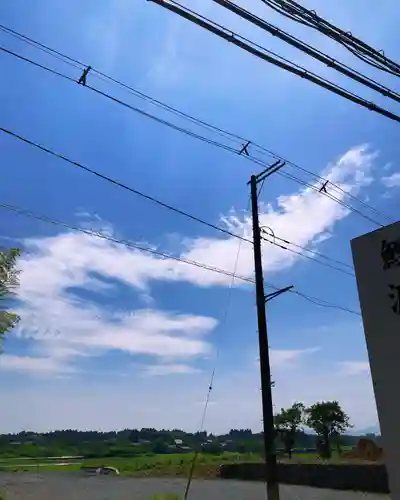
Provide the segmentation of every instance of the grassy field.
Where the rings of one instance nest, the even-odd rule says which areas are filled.
[[[20,458],[8,459],[0,459],[0,470],[6,471],[23,472],[34,471],[39,470],[40,472],[49,471],[70,471],[79,470],[82,465],[92,467],[103,466],[101,465],[116,467],[122,475],[150,476],[186,476],[193,458],[193,453],[187,454],[165,454],[159,455],[139,456],[131,458],[112,458],[90,459],[82,461],[76,461],[67,465],[60,465],[60,459],[56,462],[44,459],[32,460],[25,460]],[[261,461],[261,456],[250,454],[224,453],[219,455],[201,454],[197,457],[195,472],[195,477],[215,477],[218,466],[224,463],[237,461],[246,462],[257,462]]]
[[[111,466],[117,468],[122,475],[127,475],[145,477],[160,477],[165,476],[174,477],[187,476],[193,457],[192,453],[186,454],[175,454],[141,455],[134,457],[87,459],[48,459],[0,458],[0,470],[11,472],[77,471],[81,469],[82,465],[90,467]],[[199,454],[194,473],[194,477],[205,478],[215,477],[219,466],[224,463],[239,462],[262,462],[261,456],[250,453],[243,454],[226,452],[222,454]],[[292,458],[291,463],[327,463],[316,453],[295,453]],[[347,462],[346,460],[334,453],[329,463]],[[288,462],[288,458],[281,458],[280,461]]]

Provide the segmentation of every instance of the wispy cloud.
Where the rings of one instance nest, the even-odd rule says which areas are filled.
[[[145,374],[151,376],[160,376],[181,374],[188,374],[199,373],[199,370],[195,368],[185,364],[159,364],[155,365],[148,365],[145,369]]]
[[[287,366],[294,363],[306,355],[315,353],[319,351],[321,348],[316,346],[311,348],[293,350],[289,349],[271,349],[270,354],[271,364],[273,368],[279,368],[283,366]]]
[[[389,176],[386,176],[381,179],[381,181],[386,187],[391,188],[396,187],[400,187],[400,173],[396,172]]]
[[[65,367],[71,360],[83,355],[98,356],[114,349],[132,355],[143,355],[172,360],[183,360],[206,355],[213,349],[211,339],[205,336],[219,324],[215,318],[149,308],[130,311],[117,311],[102,307],[99,303],[85,301],[70,292],[71,288],[112,292],[99,277],[122,283],[137,291],[139,295],[148,294],[152,281],[185,282],[202,287],[227,286],[231,278],[170,259],[164,259],[108,241],[80,233],[66,232],[55,236],[28,240],[25,245],[29,251],[20,259],[21,283],[19,293],[21,322],[17,331],[18,336],[34,339],[40,348],[36,355],[56,356],[57,351],[64,350],[61,366]],[[271,205],[263,206],[260,218],[261,225],[273,228],[275,234],[301,245],[316,246],[330,235],[335,224],[349,215],[349,210],[308,188],[288,196],[279,197],[276,208]],[[354,194],[372,181],[370,173],[375,154],[370,152],[366,145],[350,150],[323,172],[328,179]],[[217,237],[182,239],[180,256],[231,271],[236,260],[238,241],[233,237]],[[264,266],[266,274],[276,273],[299,262],[299,257],[276,247],[270,247],[268,252],[264,252]],[[221,219],[230,230],[251,237],[251,217],[245,212],[234,212]],[[253,277],[253,260],[251,244],[243,243],[238,266],[238,274]],[[295,359],[301,351],[275,353],[276,360]],[[345,196],[341,191],[335,195],[342,200]],[[107,232],[112,234],[112,228],[107,225]]]
[[[370,366],[368,361],[348,361],[346,362],[341,362],[339,363],[340,369],[342,374],[347,375],[358,375],[368,373],[370,370]]]
[[[22,356],[7,354],[3,354],[0,359],[0,371],[11,371],[42,375],[67,374],[75,373],[76,371],[73,367],[64,365],[55,357],[38,357]]]

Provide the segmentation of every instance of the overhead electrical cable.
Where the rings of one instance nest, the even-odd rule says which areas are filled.
[[[352,277],[355,277],[354,273],[350,272],[335,265],[333,265],[328,262],[322,261],[310,256],[286,246],[284,246],[274,241],[269,239],[264,236],[262,240],[267,242],[283,250],[287,251],[303,258],[309,259],[311,261],[342,273]]]
[[[235,154],[239,154],[237,150],[229,146],[196,134],[187,129],[177,126],[129,104],[89,85],[85,85],[85,87],[131,110],[169,127],[212,145],[223,149]],[[362,216],[362,217],[383,228],[383,224],[364,214],[359,210],[345,203],[330,193],[323,192],[316,186],[300,179],[286,172],[278,171],[277,174],[309,188],[327,197],[343,206],[347,209]],[[70,77],[27,58],[7,49],[0,47],[0,49],[22,60],[56,75],[75,83],[76,81]],[[242,155],[242,157],[264,167],[269,166],[264,161],[250,155]]]
[[[148,195],[121,182],[107,176],[95,170],[85,166],[78,162],[71,159],[52,150],[6,129],[0,126],[0,131],[24,142],[44,152],[63,160],[96,176],[113,184],[123,188],[135,194],[161,206],[211,228],[235,238],[253,244],[251,239],[239,235],[222,227],[215,225],[163,202],[152,196]],[[325,265],[346,274],[350,274],[349,272],[327,263],[315,259],[289,248],[284,247],[272,241],[266,239],[269,243],[274,244],[286,250],[290,251],[306,258],[309,258],[320,264]],[[317,256],[320,256],[324,254],[318,254],[298,245],[294,245],[310,252]],[[273,236],[286,244],[292,244],[287,240]],[[324,256],[329,261],[330,257]],[[346,265],[342,263],[340,265]]]
[[[299,178],[281,170],[280,170],[276,172],[276,174],[286,178],[293,181],[329,198],[345,208],[350,211],[358,214],[365,219],[371,222],[380,227],[384,227],[384,225],[378,221],[360,211],[360,210],[344,202],[332,194],[327,192],[322,192],[320,187],[305,181]],[[258,164],[263,167],[268,166],[263,161],[253,157],[247,156],[243,156],[248,160]],[[394,223],[394,218],[389,219]]]
[[[121,86],[137,97],[150,102],[176,115],[184,118],[210,131],[214,131],[219,135],[236,142],[238,140],[250,144],[255,149],[263,154],[267,154],[276,159],[280,159],[288,165],[305,173],[323,182],[328,181],[331,190],[344,194],[390,222],[393,222],[395,219],[379,211],[362,200],[358,198],[331,181],[286,159],[270,150],[252,141],[249,141],[243,137],[213,125],[174,108],[143,93],[111,77],[92,68],[92,73],[102,75],[102,80],[106,79]],[[7,28],[5,29],[12,33],[16,34],[24,39],[27,38],[31,44],[37,44],[40,49],[45,48],[47,54],[54,52],[57,58],[65,57],[66,61],[72,61],[77,63],[84,67],[84,64],[43,44]],[[160,120],[156,117],[145,112],[145,116],[156,120],[181,132],[185,133],[205,142],[209,142],[209,139],[176,126],[164,120]],[[6,52],[34,65],[75,82],[76,80],[33,61],[7,49],[2,50]],[[232,153],[236,154],[240,153],[235,148],[219,143],[212,141],[212,145],[226,149]],[[243,157],[251,161],[258,160],[251,155],[249,156],[243,155]],[[131,107],[132,110],[143,114],[141,109]],[[302,184],[300,180],[293,176],[291,179]],[[266,165],[261,159],[260,165]],[[281,175],[285,173],[281,172],[277,173]],[[377,221],[371,221],[378,225]],[[5,28],[0,25],[0,29]]]
[[[342,74],[363,85],[397,102],[400,102],[400,95],[373,79],[357,71],[345,64],[317,49],[279,28],[259,17],[249,11],[229,0],[212,0],[216,3],[255,25],[260,28],[310,56],[329,67],[334,69]]]
[[[21,136],[7,129],[0,127],[0,131],[24,142],[40,150],[65,161],[83,170],[115,185],[131,192],[169,210],[177,213],[197,222],[230,236],[236,238],[252,243],[252,240],[243,237],[228,230],[208,222],[198,217],[181,210],[161,201],[154,197],[146,194],[119,181],[109,177],[76,161],[70,159],[65,156],[55,152],[39,144]]]
[[[74,226],[59,220],[36,214],[33,212],[10,204],[0,203],[0,208],[12,212],[17,215],[21,215],[36,219],[54,225],[59,226],[91,236],[106,240],[130,248],[153,254],[164,258],[173,260],[231,277],[235,276],[235,279],[254,284],[255,280],[253,278],[242,276],[232,272],[224,270],[195,261],[163,252],[137,244],[127,240],[118,239],[104,233]],[[359,312],[343,306],[337,305],[325,300],[304,294],[296,290],[291,289],[287,292],[293,293],[310,301],[312,301],[319,306],[333,308],[354,314],[360,316]],[[280,288],[270,282],[265,282],[266,286],[278,291]]]
[[[292,242],[286,239],[280,237],[275,234],[269,227],[271,233],[272,234],[268,235],[273,237],[274,241],[277,240],[289,245],[290,245],[308,252],[314,255],[332,262],[348,268],[352,270],[354,268],[351,265],[335,259],[322,253],[315,250],[310,249],[306,247]]]
[[[371,111],[373,111],[394,121],[400,122],[400,116],[375,104],[313,72],[264,47],[217,23],[173,0],[149,0],[194,23],[244,50],[261,59],[309,81],[361,106]]]
[[[291,292],[321,307],[332,308],[334,308],[340,310],[359,316],[361,316],[361,314],[349,308],[341,306],[333,305],[330,303],[322,299],[317,298],[312,296],[306,295],[296,290],[292,290],[288,291]]]
[[[8,204],[0,204],[0,208],[13,212],[18,215],[22,215],[55,225],[59,226],[91,236],[92,236],[115,243],[120,244],[126,247],[145,252],[161,257],[165,259],[169,259],[204,269],[213,272],[230,277],[235,276],[236,279],[249,283],[254,283],[254,279],[239,275],[235,273],[202,263],[157,250],[126,240],[118,239],[104,233],[79,227],[54,219],[41,215],[35,214],[34,212],[27,210]]]
[[[329,22],[320,16],[313,10],[309,10],[293,0],[260,0],[266,5],[290,19],[318,31],[337,42],[343,46],[359,59],[375,68],[386,72],[395,76],[400,76],[400,64],[387,57],[383,50],[377,50],[362,40],[356,37],[349,31],[345,31]]]
[[[239,240],[233,270],[232,278],[229,287],[227,300],[219,327],[220,328],[226,326],[231,306],[232,294],[236,276],[240,253],[243,242],[243,240]],[[216,359],[211,374],[210,382],[208,388],[205,400],[199,428],[200,434],[204,430],[207,413],[211,398],[212,391],[214,387],[214,383],[218,361],[220,354],[220,346],[218,343],[216,351]],[[191,486],[195,468],[200,450],[201,450],[200,446],[197,446],[191,462],[190,468],[184,493],[183,500],[187,500]],[[246,213],[248,212],[250,204],[250,197],[249,197],[246,209]]]

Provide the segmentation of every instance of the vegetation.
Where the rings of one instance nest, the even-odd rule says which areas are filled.
[[[304,404],[296,402],[290,408],[286,409],[282,408],[280,412],[274,417],[275,427],[278,439],[280,439],[284,446],[285,452],[291,460],[292,457],[292,451],[295,444],[296,438],[300,431],[300,428],[303,422],[303,417],[305,409]]]
[[[8,311],[10,300],[19,284],[19,273],[16,269],[16,262],[20,253],[17,248],[0,250],[0,342],[2,341],[6,332],[17,324],[20,318],[15,314]]]
[[[62,457],[58,462],[72,461],[71,467],[78,466],[84,461],[88,464],[100,466],[104,464],[114,466],[128,473],[142,473],[147,470],[154,472],[167,470],[173,474],[178,474],[182,469],[186,469],[192,458],[194,450],[201,450],[197,463],[207,473],[207,466],[228,461],[261,461],[263,456],[263,437],[261,433],[253,433],[251,429],[233,429],[223,435],[214,435],[206,432],[188,433],[178,429],[170,430],[158,430],[151,428],[127,429],[117,432],[107,432],[64,430],[45,433],[21,432],[17,434],[8,434],[0,435],[0,467],[4,465],[19,468],[25,458],[25,463],[33,459],[44,467],[54,467],[55,461],[45,457]],[[282,409],[275,417],[277,455],[299,458],[303,461],[315,461],[318,454],[324,458],[337,458],[339,453],[332,457],[331,443],[336,443],[339,452],[344,448],[351,449],[358,441],[359,437],[342,434],[350,427],[349,419],[336,400],[329,402],[319,402],[307,408],[302,403],[296,402],[290,408]],[[304,431],[307,426],[314,434]]]
[[[144,477],[187,477],[193,458],[193,453],[188,454],[150,455],[143,455],[135,457],[117,457],[90,459],[85,460],[76,458],[51,460],[38,457],[34,459],[20,458],[0,458],[0,470],[11,472],[34,472],[40,468],[41,472],[58,470],[67,471],[77,471],[83,467],[96,468],[105,466],[117,468],[121,475]],[[219,466],[224,463],[241,462],[260,462],[262,457],[250,454],[238,454],[226,452],[218,455],[198,454],[194,477],[213,478],[217,476]]]
[[[0,469],[13,470],[28,470],[32,467],[40,467],[45,470],[63,469],[74,470],[81,468],[82,463],[90,467],[100,467],[105,464],[115,467],[123,474],[154,475],[186,475],[193,459],[193,450],[199,450],[195,475],[210,477],[216,474],[219,464],[229,461],[258,462],[263,461],[263,433],[253,433],[251,429],[233,429],[227,434],[217,436],[206,432],[188,433],[178,429],[170,430],[157,430],[153,428],[137,429],[127,429],[117,432],[106,432],[65,430],[46,433],[21,432],[17,434],[0,434]],[[274,417],[277,452],[286,455],[290,461],[294,456],[302,461],[315,461],[319,456],[325,459],[338,459],[344,447],[350,448],[357,443],[359,437],[343,434],[351,427],[349,417],[343,410],[338,401],[322,401],[307,407],[301,402],[296,402],[289,408],[283,408]],[[17,248],[0,250],[0,346],[6,332],[15,326],[21,318],[9,311],[14,293],[19,284],[19,272],[15,267],[20,253]],[[160,495],[151,500],[174,500],[176,496]],[[336,454],[332,454],[332,444],[336,444]],[[314,433],[306,433],[305,427]]]
[[[331,458],[331,441],[335,439],[340,450],[339,439],[342,434],[351,427],[349,421],[349,417],[342,409],[338,401],[328,401],[326,402],[319,402],[311,406],[305,410],[305,424],[315,432],[319,439],[318,444],[318,448],[322,457],[327,458]]]

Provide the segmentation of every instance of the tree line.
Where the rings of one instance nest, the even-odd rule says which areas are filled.
[[[287,455],[291,458],[296,439],[300,433],[304,432],[304,426],[315,433],[315,446],[322,458],[331,458],[332,452],[332,444],[335,444],[337,450],[340,455],[344,438],[343,433],[352,427],[349,416],[342,409],[338,401],[320,401],[306,408],[302,402],[296,402],[289,408],[282,408],[281,411],[274,416],[274,422],[276,435],[276,439],[281,442]]]
[[[0,456],[62,456],[66,455],[92,457],[112,457],[133,456],[147,454],[182,453],[199,450],[205,453],[218,454],[224,452],[233,452],[241,454],[251,453],[263,456],[263,434],[249,429],[231,429],[228,433],[219,435],[206,432],[198,432],[192,433],[177,429],[170,430],[149,428],[141,428],[107,432],[68,430],[62,430],[45,433],[36,433],[24,431],[16,434],[6,434],[0,435]],[[327,435],[330,443],[335,432],[336,425],[328,424],[328,431],[323,430],[326,424],[318,417],[318,428],[321,429],[320,434],[311,434],[299,425],[298,412],[299,407],[296,402],[294,412],[292,407],[280,412],[276,428],[276,445],[278,450],[284,451],[290,456],[294,450],[315,452],[317,448],[323,453],[324,449],[318,447],[318,443],[322,436]],[[344,446],[354,446],[360,437],[345,434],[340,437],[340,444]]]
[[[66,430],[37,434],[24,431],[18,434],[10,434],[0,435],[0,453],[8,452],[14,454],[19,454],[23,451],[27,454],[47,453],[96,455],[144,453],[148,452],[159,453],[167,453],[173,450],[181,451],[197,449],[210,453],[219,453],[223,451],[263,454],[262,433],[254,433],[249,429],[233,429],[227,434],[216,436],[206,432],[188,433],[181,430],[158,430],[151,428],[143,428],[110,432]],[[349,416],[343,411],[338,401],[322,401],[307,407],[302,402],[296,402],[289,408],[282,408],[274,417],[276,448],[282,448],[290,459],[294,448],[317,449],[322,457],[331,458],[333,444],[340,454],[342,445],[353,445],[358,440],[354,437],[343,434],[351,427]],[[16,288],[19,283],[19,273],[15,266],[20,252],[17,248],[0,250],[0,346],[6,332],[18,323],[19,317],[8,310]],[[307,433],[307,428],[312,434]]]

